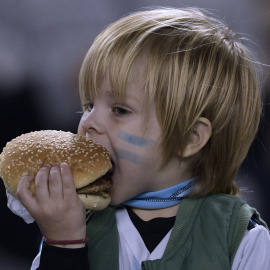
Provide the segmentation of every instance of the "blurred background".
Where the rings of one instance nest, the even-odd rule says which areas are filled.
[[[52,1],[30,0],[19,1],[11,0],[1,0],[0,11],[0,152],[6,143],[15,137],[27,132],[44,129],[54,129],[76,132],[80,116],[80,105],[78,93],[78,74],[81,63],[94,38],[104,27],[127,13],[138,10],[144,7],[157,6],[183,7],[194,6],[207,9],[223,20],[238,32],[242,33],[253,41],[253,51],[264,65],[259,66],[265,70],[262,76],[261,85],[264,96],[265,109],[259,133],[239,174],[237,180],[243,192],[244,199],[258,209],[264,219],[270,224],[270,169],[270,128],[269,124],[270,114],[269,110],[270,88],[269,72],[270,58],[270,0],[184,0],[180,1],[112,0],[87,1],[63,0]],[[38,251],[41,236],[36,223],[28,225],[21,219],[13,214],[6,206],[5,190],[2,181],[0,184],[0,269],[30,269],[31,263]]]

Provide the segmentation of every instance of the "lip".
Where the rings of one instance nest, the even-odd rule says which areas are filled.
[[[113,175],[114,169],[114,164],[113,160],[111,160],[112,166],[109,171],[108,171],[111,176]]]

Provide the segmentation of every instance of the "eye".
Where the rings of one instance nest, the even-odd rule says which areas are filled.
[[[84,110],[84,111],[88,111],[89,112],[93,109],[94,105],[92,102],[88,101],[88,102],[82,105]]]
[[[123,117],[129,115],[131,112],[128,110],[122,107],[114,107],[112,110],[115,115],[119,117]]]

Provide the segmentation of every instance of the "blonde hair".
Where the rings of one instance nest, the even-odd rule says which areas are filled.
[[[193,195],[200,196],[218,192],[236,195],[239,191],[234,179],[241,165],[256,134],[261,114],[261,101],[256,72],[250,52],[239,40],[234,32],[218,20],[208,16],[197,9],[182,9],[160,8],[133,13],[115,22],[102,31],[96,39],[85,57],[80,74],[80,92],[82,104],[98,93],[99,86],[105,76],[109,76],[114,94],[124,98],[126,85],[136,70],[139,57],[143,57],[147,67],[145,83],[145,95],[148,102],[156,101],[157,114],[162,130],[161,144],[164,150],[164,166],[178,150],[183,150],[191,131],[194,127],[199,117],[206,117],[212,123],[212,135],[209,141],[197,156],[193,165],[194,175],[198,179]]]

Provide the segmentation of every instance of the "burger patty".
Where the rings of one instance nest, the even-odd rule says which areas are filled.
[[[110,175],[111,174],[106,174],[92,183],[84,187],[78,189],[75,191],[79,194],[94,194],[105,191],[108,191],[111,186],[112,182]]]

